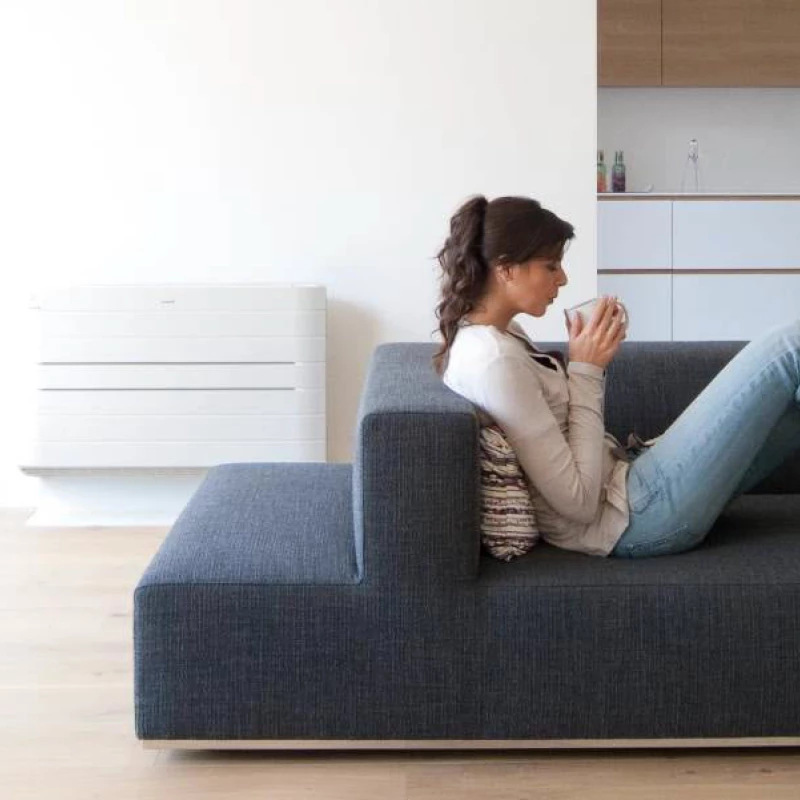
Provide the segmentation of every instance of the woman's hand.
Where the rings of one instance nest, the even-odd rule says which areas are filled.
[[[585,327],[582,318],[579,314],[575,314],[571,325],[565,311],[566,324],[569,337],[569,355],[570,361],[589,363],[604,369],[613,358],[622,342],[626,337],[626,328],[622,321],[622,314],[615,297],[603,296],[595,308],[591,318]]]

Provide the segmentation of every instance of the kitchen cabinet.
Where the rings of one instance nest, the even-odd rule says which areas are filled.
[[[600,86],[649,86],[661,84],[661,0],[598,0],[598,82]]]
[[[598,292],[617,294],[629,308],[631,321],[627,340],[721,340],[750,341],[774,326],[800,318],[800,246],[795,232],[800,229],[800,196],[763,197],[759,199],[720,198],[601,199],[598,205]]]
[[[672,264],[671,249],[671,226],[672,204],[670,200],[641,202],[636,200],[626,201],[618,200],[599,203],[597,237],[599,263],[614,269],[669,270]]]
[[[598,86],[745,87],[800,87],[800,0],[597,0],[598,54]]]
[[[669,200],[643,202],[618,200],[599,203],[597,234],[599,266],[629,272],[618,274],[598,273],[598,290],[600,294],[618,294],[630,312],[628,340],[671,340],[671,226],[672,204]]]
[[[795,0],[670,0],[662,0],[662,85],[667,86],[720,87],[785,87],[800,86],[800,2]]]
[[[749,341],[764,333],[771,327],[798,319],[800,307],[800,275],[760,274],[745,274],[736,275],[678,275],[673,275],[673,339],[677,341],[698,341],[702,340],[725,341]]]
[[[800,241],[795,234],[800,228],[800,202],[788,200],[686,201],[675,200],[673,204],[673,270],[698,269],[728,270],[745,269],[795,269],[800,267]]]
[[[630,318],[627,334],[627,341],[670,341],[672,337],[672,317],[671,288],[672,278],[671,274],[655,274],[651,275],[633,274],[628,275],[616,274],[598,274],[598,294],[610,294],[617,295],[627,308]]]

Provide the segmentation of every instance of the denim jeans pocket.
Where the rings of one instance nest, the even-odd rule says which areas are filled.
[[[627,482],[628,500],[629,508],[633,514],[642,514],[652,503],[657,498],[662,494],[662,486],[658,476],[653,474],[654,465],[646,459],[646,455],[638,458],[632,463],[628,473]]]

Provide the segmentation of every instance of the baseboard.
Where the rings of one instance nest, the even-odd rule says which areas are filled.
[[[249,740],[142,740],[143,749],[206,750],[434,750],[581,749],[743,748],[758,747],[800,747],[800,737],[744,737],[737,738],[635,739],[524,740],[520,739],[494,740],[424,739],[398,740],[364,740],[358,739],[320,740],[306,739],[284,740],[257,739]]]

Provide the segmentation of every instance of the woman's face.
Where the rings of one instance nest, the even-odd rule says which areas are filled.
[[[561,255],[550,258],[538,257],[510,268],[507,274],[509,278],[505,285],[508,302],[516,309],[515,313],[525,313],[537,317],[542,317],[553,302],[561,287],[567,284],[568,280],[561,263]]]

